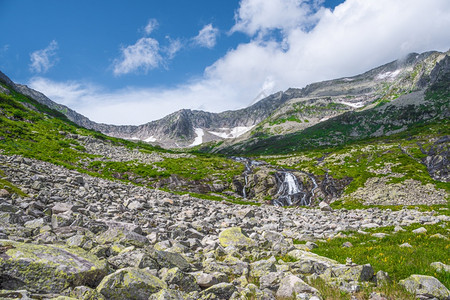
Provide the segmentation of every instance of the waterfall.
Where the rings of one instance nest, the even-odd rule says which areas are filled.
[[[273,205],[278,206],[287,206],[300,205],[307,206],[311,204],[311,201],[315,194],[315,190],[319,187],[313,175],[302,171],[295,171],[307,175],[311,181],[313,185],[312,189],[309,191],[307,186],[303,182],[299,182],[296,176],[291,172],[287,170],[280,170],[274,174],[278,185],[278,189],[277,193],[272,201]],[[249,158],[239,157],[230,157],[234,160],[243,163],[245,168],[242,174],[244,181],[241,192],[244,199],[251,197],[251,188],[253,181],[249,179],[253,172],[254,167],[263,165],[266,163],[259,161],[255,161]]]
[[[280,185],[277,194],[279,197],[273,201],[273,204],[277,206],[289,206],[293,205],[293,196],[300,193],[300,187],[297,178],[291,173],[287,172],[283,172],[284,178],[283,182]]]
[[[285,206],[300,205],[307,206],[311,204],[311,200],[314,196],[314,192],[318,187],[317,183],[314,177],[310,174],[303,172],[302,173],[306,174],[311,180],[313,184],[313,187],[309,193],[302,182],[299,183],[297,177],[291,172],[284,171],[281,173],[284,177],[283,181],[277,176],[278,181],[281,182],[277,193],[278,197],[272,201],[275,206]]]

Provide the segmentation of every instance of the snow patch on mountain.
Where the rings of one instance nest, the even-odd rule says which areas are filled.
[[[195,128],[196,137],[193,143],[188,146],[191,147],[199,145],[202,143],[204,134],[204,130],[201,128]]]
[[[236,126],[238,127],[230,128],[220,128],[219,130],[223,131],[221,132],[214,131],[210,131],[208,132],[212,134],[221,137],[225,139],[234,138],[236,138],[244,134],[253,128],[255,126]]]
[[[358,102],[354,103],[342,101],[338,102],[340,103],[354,108],[360,108],[364,106],[364,102]]]
[[[398,70],[387,72],[377,75],[376,79],[380,79],[393,78],[397,77],[401,71],[401,69],[398,69]]]

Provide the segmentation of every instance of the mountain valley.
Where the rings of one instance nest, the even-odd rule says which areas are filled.
[[[301,89],[293,88],[271,95],[244,109],[215,113],[183,109],[158,120],[138,126],[122,126],[99,124],[0,73],[0,299],[225,299],[450,299],[449,215],[450,167],[450,53],[428,52],[412,54],[359,75],[311,84]]]

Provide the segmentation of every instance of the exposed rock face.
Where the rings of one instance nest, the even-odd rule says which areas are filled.
[[[427,156],[422,159],[422,163],[426,166],[429,173],[432,178],[439,181],[448,182],[450,181],[450,151],[449,147],[450,141],[450,136],[445,136],[440,139],[434,142],[434,143],[429,150],[425,150],[421,146],[422,153]]]

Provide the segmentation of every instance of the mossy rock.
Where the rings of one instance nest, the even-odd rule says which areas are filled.
[[[167,285],[161,280],[153,275],[145,269],[133,268],[123,268],[105,277],[97,287],[97,291],[101,293],[106,298],[111,300],[128,299],[145,300],[149,299],[150,295],[158,292],[163,289],[167,289]]]
[[[409,292],[414,294],[417,296],[430,297],[430,298],[434,297],[438,299],[450,299],[450,291],[437,279],[435,277],[422,275],[412,275],[407,278],[403,280],[400,280],[399,284],[405,287]]]
[[[175,285],[182,291],[187,293],[195,291],[199,291],[200,289],[196,281],[196,279],[193,275],[183,272],[177,268],[173,268],[171,269],[170,269],[164,274],[162,278],[169,286],[174,285]]]
[[[240,227],[234,227],[223,230],[219,235],[219,240],[220,244],[224,247],[232,246],[239,247],[250,247],[255,246],[255,241],[244,235]]]
[[[59,245],[38,245],[18,242],[7,240],[0,240],[0,273],[2,278],[1,287],[7,289],[25,289],[36,292],[53,293],[58,293],[67,288],[82,285],[95,287],[107,273],[107,266],[106,261],[100,260],[96,257],[79,248],[71,248]]]
[[[200,298],[198,299],[230,299],[230,298],[233,294],[233,293],[237,291],[236,287],[233,284],[229,283],[219,283],[208,288],[200,293]]]

